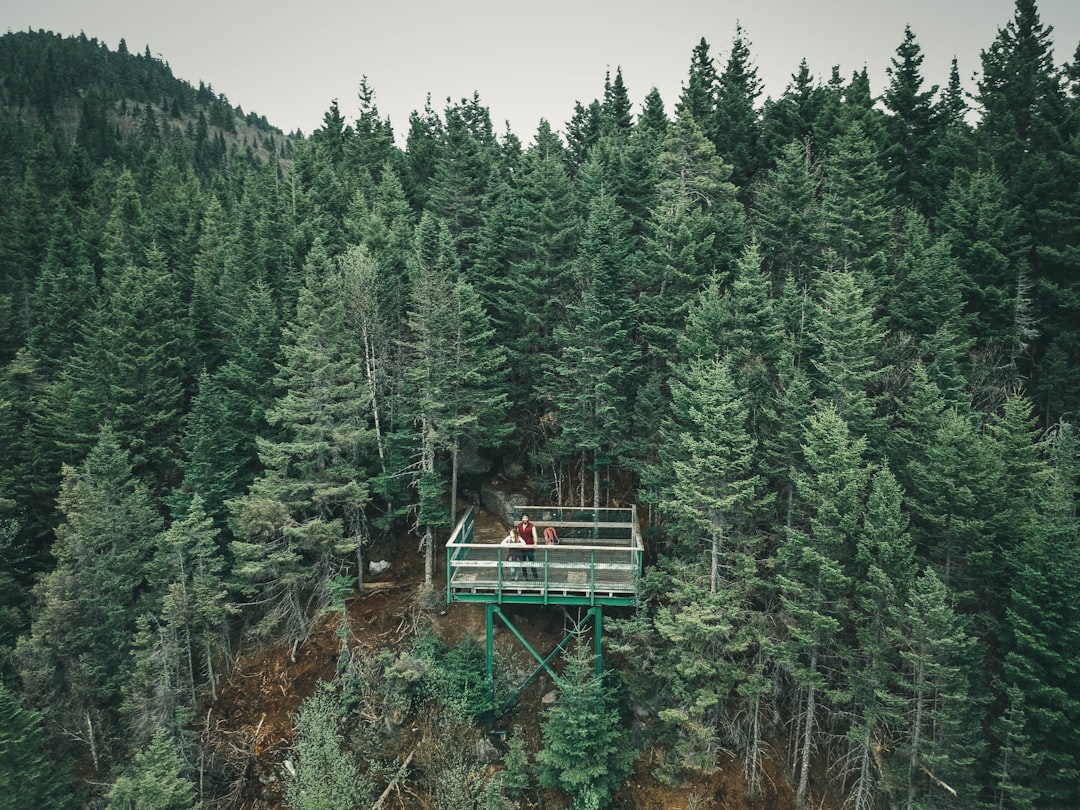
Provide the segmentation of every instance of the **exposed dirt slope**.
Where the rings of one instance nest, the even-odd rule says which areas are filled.
[[[221,689],[219,699],[201,719],[202,732],[218,740],[218,751],[232,762],[238,777],[234,786],[237,807],[247,810],[277,810],[281,807],[281,778],[283,762],[289,757],[293,743],[293,714],[319,681],[333,679],[342,641],[337,632],[338,619],[329,616],[292,655],[290,648],[268,647],[244,654]],[[646,751],[639,759],[635,772],[616,795],[612,807],[628,810],[684,810],[690,806],[705,810],[786,810],[794,805],[785,774],[777,769],[770,774],[768,794],[752,806],[745,801],[742,772],[733,762],[712,776],[676,789],[659,784],[651,773],[651,755]],[[392,559],[391,569],[367,581],[365,590],[348,599],[350,644],[397,648],[407,643],[420,617],[416,596],[423,579],[423,558],[413,545]],[[555,607],[529,606],[506,611],[520,632],[544,655],[563,639],[571,618]],[[539,749],[543,696],[552,689],[549,678],[539,677],[522,695],[517,705],[500,721],[499,726],[525,736],[529,750]],[[452,646],[468,634],[483,644],[485,633],[485,613],[483,605],[455,604],[421,619],[432,622],[442,638]],[[498,625],[494,638],[501,660],[518,673],[529,673],[534,666],[533,660],[511,632]],[[509,528],[482,509],[476,515],[475,537],[478,541],[497,542]],[[554,796],[536,806],[555,808],[562,806]],[[440,554],[435,584],[445,576]],[[383,559],[378,548],[370,558]],[[398,801],[385,806],[406,807]]]

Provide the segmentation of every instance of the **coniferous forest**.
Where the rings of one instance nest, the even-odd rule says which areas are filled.
[[[466,808],[637,806],[624,783],[635,767],[674,791],[736,763],[738,795],[691,795],[689,807],[1032,810],[1080,807],[1080,47],[1057,42],[1033,0],[1019,0],[975,65],[953,64],[946,87],[927,85],[916,31],[901,30],[885,78],[799,62],[783,95],[764,98],[749,37],[692,47],[678,99],[649,92],[636,110],[618,69],[564,122],[540,121],[530,142],[496,131],[478,95],[414,112],[401,146],[365,78],[352,108],[332,104],[316,132],[286,134],[211,89],[177,80],[160,58],[37,30],[0,36],[0,806],[26,808],[252,808],[243,769],[199,729],[240,651],[274,643],[296,652],[317,618],[343,612],[375,546],[422,561],[421,612],[443,606],[437,552],[462,509],[467,458],[488,458],[537,503],[639,506],[648,548],[640,608],[607,623],[603,677],[583,650],[568,651],[564,688],[535,739],[513,734],[484,759],[472,744],[489,708],[478,644],[446,645],[421,628],[397,649],[343,648],[335,676],[301,703],[292,753],[280,772],[283,806],[306,810],[382,806]],[[443,741],[442,754],[403,767],[388,741],[415,724]]]

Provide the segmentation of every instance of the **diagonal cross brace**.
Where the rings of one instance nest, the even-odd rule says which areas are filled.
[[[594,623],[596,658],[596,668],[599,675],[601,665],[600,658],[600,642],[602,607],[596,606],[589,608],[584,617],[571,628],[565,636],[547,656],[542,658],[495,603],[487,603],[487,672],[489,688],[489,697],[494,704],[493,630],[493,621],[496,614],[540,665],[521,683],[510,697],[502,703],[495,715],[500,716],[508,710],[527,687],[542,671],[547,671],[557,686],[560,680],[549,664],[563,650],[580,629],[592,619]]]

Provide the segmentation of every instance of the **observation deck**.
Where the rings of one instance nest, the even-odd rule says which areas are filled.
[[[474,542],[473,531],[474,516],[471,507],[460,520],[446,545],[447,602],[462,602],[605,606],[638,606],[638,590],[643,561],[643,546],[635,508],[580,508],[524,505],[515,509],[515,523],[523,513],[532,517],[539,540],[535,546],[505,546],[497,542]],[[543,543],[543,529],[554,526],[561,540],[557,546]],[[514,561],[509,559],[510,553],[533,551],[535,560]],[[528,577],[534,568],[537,578]]]

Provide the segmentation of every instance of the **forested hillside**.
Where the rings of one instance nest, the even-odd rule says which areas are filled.
[[[867,74],[798,63],[782,96],[764,99],[749,39],[694,47],[679,98],[649,92],[636,110],[618,69],[567,122],[540,121],[530,142],[498,134],[477,95],[415,112],[401,146],[363,78],[353,110],[332,105],[315,133],[287,135],[210,89],[179,82],[161,60],[41,31],[0,36],[0,785],[12,807],[239,808],[251,778],[208,731],[221,684],[242,651],[277,642],[296,652],[318,625],[340,620],[338,673],[296,713],[297,740],[273,790],[295,809],[372,807],[389,786],[399,806],[458,808],[638,806],[623,781],[635,767],[674,789],[736,764],[739,795],[693,795],[695,808],[1080,808],[1080,448],[1080,48],[1058,42],[1032,0],[1019,0],[975,65],[953,65],[947,87],[927,86],[916,31],[901,31],[880,98]],[[390,649],[365,646],[346,609],[373,549],[424,566],[417,611],[442,607],[436,552],[481,477],[476,460],[527,488],[531,503],[640,506],[649,550],[640,611],[608,623],[606,677],[597,679],[584,652],[568,656],[564,689],[533,738],[513,733],[496,749],[480,732],[487,704],[483,651],[468,639],[450,647],[422,628]],[[443,744],[442,756],[399,769],[402,740],[419,729]]]

